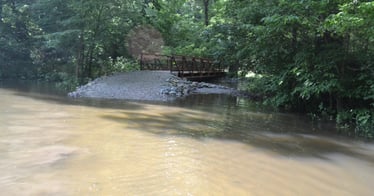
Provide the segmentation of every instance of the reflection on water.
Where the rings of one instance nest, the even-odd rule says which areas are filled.
[[[372,195],[374,176],[374,144],[348,140],[337,136],[325,134],[333,129],[327,124],[315,125],[302,117],[286,114],[277,114],[263,111],[254,105],[247,105],[231,97],[197,97],[166,105],[117,101],[103,101],[71,100],[47,94],[34,93],[21,90],[0,89],[0,189],[3,195]]]

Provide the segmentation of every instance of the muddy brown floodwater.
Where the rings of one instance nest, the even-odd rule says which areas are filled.
[[[348,139],[332,133],[334,129],[328,124],[314,124],[305,118],[290,114],[274,113],[262,111],[253,107],[249,107],[243,101],[228,97],[196,96],[175,103],[159,104],[104,100],[73,100],[28,89],[0,88],[0,185],[1,195],[314,195],[374,195],[374,143]]]

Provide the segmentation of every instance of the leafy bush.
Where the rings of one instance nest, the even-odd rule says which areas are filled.
[[[365,137],[370,138],[374,138],[374,111],[371,111],[367,109],[357,109],[355,110],[351,110],[339,112],[336,120],[340,129],[348,129],[352,127],[353,126],[356,135]]]
[[[60,72],[57,74],[60,81],[56,83],[56,87],[63,90],[70,91],[76,89],[76,88],[79,84],[79,83],[76,77],[72,76],[65,72]]]
[[[264,76],[254,75],[256,76],[248,77],[247,80],[247,84],[245,87],[246,91],[247,90],[258,97],[265,98],[266,98],[273,94],[273,89],[271,81],[268,76]]]
[[[70,74],[66,72],[58,71],[54,70],[54,71],[46,73],[39,73],[39,80],[48,82],[55,83],[57,88],[61,89],[62,90],[69,91],[73,90],[79,85],[79,81],[77,80],[76,76]]]
[[[130,59],[123,57],[118,57],[115,59],[109,58],[106,63],[104,70],[105,70],[105,74],[109,74],[119,72],[127,72],[131,71],[140,70],[140,64]]]
[[[362,136],[370,138],[374,138],[374,111],[370,111],[365,109],[364,110],[360,110],[356,112],[355,121],[355,126],[356,124],[355,130],[358,135],[362,135]]]
[[[207,47],[205,46],[193,43],[190,43],[192,44],[178,46],[176,47],[169,47],[167,46],[163,47],[163,49],[162,54],[167,55],[179,55],[183,56],[202,57],[208,57],[210,56],[207,51]]]
[[[51,71],[53,72],[41,73],[37,74],[39,75],[39,80],[50,82],[59,82],[63,79],[60,78],[60,72],[58,72],[55,70]]]

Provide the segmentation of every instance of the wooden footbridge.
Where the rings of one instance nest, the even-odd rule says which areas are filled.
[[[203,58],[192,57],[184,56],[173,56],[153,54],[146,54],[142,53],[140,60],[141,70],[168,70],[173,74],[179,77],[185,78],[189,80],[200,81],[212,79],[222,77],[226,75],[225,69],[224,69],[219,62],[216,62],[209,59]]]

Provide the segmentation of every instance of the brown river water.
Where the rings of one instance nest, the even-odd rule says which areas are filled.
[[[188,99],[166,104],[146,103],[106,100],[76,100],[46,92],[38,88],[5,88],[0,87],[0,195],[180,195],[348,195],[374,195],[374,143],[360,140],[346,138],[335,133],[334,125],[327,123],[313,123],[307,118],[291,114],[267,112],[253,104],[235,98],[222,96],[193,96]]]

